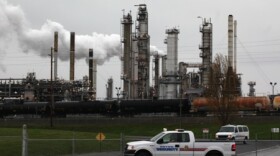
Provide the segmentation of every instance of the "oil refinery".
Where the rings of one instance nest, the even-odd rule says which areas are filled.
[[[58,76],[58,48],[59,46],[58,39],[60,32],[54,31],[53,47],[51,51],[51,79],[36,79],[36,73],[27,73],[26,78],[4,78],[0,79],[0,117],[12,114],[37,114],[43,116],[48,116],[52,109],[57,115],[78,114],[129,115],[144,113],[182,113],[186,114],[191,111],[207,111],[208,102],[205,96],[205,91],[211,84],[210,78],[212,73],[211,70],[213,63],[213,25],[210,19],[202,18],[202,24],[198,27],[201,34],[201,44],[197,48],[201,51],[197,55],[202,60],[199,62],[178,62],[178,42],[181,30],[177,27],[172,27],[165,30],[166,37],[163,42],[166,44],[166,55],[152,54],[150,50],[149,17],[149,13],[146,4],[139,4],[136,17],[134,18],[131,12],[123,14],[120,22],[121,28],[121,74],[122,87],[114,87],[113,82],[117,81],[109,77],[106,87],[106,99],[102,100],[97,100],[97,72],[97,61],[94,56],[95,54],[95,49],[88,48],[88,75],[84,76],[81,80],[75,80],[75,70],[80,70],[75,65],[75,43],[77,39],[74,32],[70,32],[69,71],[69,80],[60,79]],[[237,43],[237,22],[232,15],[228,15],[228,65],[231,72],[236,74],[237,78],[229,83],[233,88],[238,96],[237,100],[241,110],[249,110],[253,111],[262,110],[274,110],[279,108],[279,96],[273,95],[268,97],[264,96],[256,96],[254,86],[256,82],[248,82],[250,92],[248,97],[242,97],[241,84],[242,80],[237,68]],[[117,88],[117,99],[113,97],[113,90]]]

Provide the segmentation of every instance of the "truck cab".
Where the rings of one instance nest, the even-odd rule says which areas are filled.
[[[178,129],[173,131],[164,131],[158,134],[152,138],[148,141],[139,141],[131,142],[127,143],[124,154],[124,156],[188,156],[192,155],[201,156],[230,156],[235,155],[235,150],[236,146],[235,143],[231,142],[217,143],[219,142],[195,142],[194,135],[192,131],[186,131],[182,129]]]

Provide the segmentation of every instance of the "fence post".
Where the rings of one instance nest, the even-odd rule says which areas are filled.
[[[22,156],[28,156],[28,136],[27,131],[27,127],[24,123],[23,127],[22,136]]]
[[[258,142],[257,133],[255,136],[255,144],[256,152],[256,156],[258,155],[257,140]]]
[[[72,156],[75,156],[75,133],[73,131],[72,142]]]
[[[124,137],[122,132],[120,135],[120,148],[121,156],[123,156],[123,149],[124,145],[123,147],[124,141]]]

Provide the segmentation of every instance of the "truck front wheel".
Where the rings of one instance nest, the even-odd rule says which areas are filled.
[[[136,156],[152,156],[149,152],[145,151],[140,151],[136,153]]]
[[[211,151],[207,153],[206,156],[223,156],[223,154],[219,151]]]

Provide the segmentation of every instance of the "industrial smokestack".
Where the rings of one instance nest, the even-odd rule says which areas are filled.
[[[155,69],[155,79],[154,77],[155,85],[155,92],[153,96],[156,97],[158,97],[159,87],[159,59],[160,57],[157,53],[155,56],[154,54]]]
[[[237,42],[236,44],[237,40],[237,22],[238,21],[234,20],[234,71],[236,74],[237,70],[237,60],[236,62],[237,56]]]
[[[57,30],[54,34],[54,79],[57,80],[58,76],[57,77],[57,72],[58,58],[58,33]]]
[[[89,49],[89,90],[92,91],[93,85],[93,49]]]
[[[233,67],[233,17],[234,16],[230,15],[228,17],[228,55],[229,67]]]
[[[89,49],[89,80],[90,84],[89,85],[89,89],[90,99],[92,100],[96,100],[96,81],[97,77],[96,79],[97,73],[97,65],[96,60],[93,59],[93,49]]]
[[[111,100],[113,97],[113,79],[111,78],[109,78],[107,82],[107,86],[106,84],[107,88],[106,87],[107,90],[107,100]]]
[[[70,37],[70,80],[74,81],[72,80],[74,80],[75,64],[75,32],[71,32]]]

